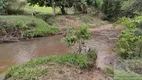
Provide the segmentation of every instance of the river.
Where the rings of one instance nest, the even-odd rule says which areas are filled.
[[[22,41],[14,43],[6,43],[0,44],[0,73],[1,73],[7,69],[8,68],[12,66],[17,64],[21,64],[29,61],[32,59],[43,57],[54,55],[62,55],[68,53],[68,49],[65,44],[66,43],[61,42],[62,35],[56,35],[54,36],[53,36],[41,38],[36,39],[28,41]]]

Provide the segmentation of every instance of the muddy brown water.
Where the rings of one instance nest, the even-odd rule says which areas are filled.
[[[0,44],[0,74],[8,68],[14,65],[18,64],[22,64],[22,63],[30,61],[32,59],[43,57],[54,55],[62,55],[68,53],[68,48],[67,48],[65,43],[61,42],[62,35],[56,35],[54,36],[47,37],[45,38],[41,38],[29,41],[22,41],[14,43]]]

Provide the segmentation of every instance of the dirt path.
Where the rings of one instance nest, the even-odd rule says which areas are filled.
[[[123,28],[120,26],[116,26],[112,24],[108,24],[106,25],[105,25],[95,28],[90,29],[90,30],[92,33],[92,39],[88,41],[87,42],[88,46],[92,46],[92,48],[94,48],[97,52],[97,67],[102,69],[106,68],[104,67],[108,65],[113,65],[114,59],[115,61],[115,56],[116,54],[113,50],[116,46],[119,34],[120,34],[120,32]]]

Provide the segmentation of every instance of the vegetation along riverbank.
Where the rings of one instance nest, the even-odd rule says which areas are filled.
[[[2,73],[2,79],[0,75],[0,79],[5,80],[142,80],[142,66],[142,61],[141,63],[142,55],[142,0],[0,0],[0,43],[6,43],[2,45],[0,44],[0,48],[5,46],[9,42],[15,42],[19,41],[26,40],[34,41],[34,38],[46,37],[49,38],[46,44],[45,44],[40,41],[47,41],[45,40],[37,40],[38,44],[43,44],[38,46],[32,43],[32,50],[19,46],[27,45],[28,43],[20,45],[19,43],[18,56],[22,54],[17,60],[22,60],[18,62],[26,62],[24,63],[17,63],[3,72]],[[58,53],[63,51],[58,51],[60,46],[60,41],[65,48],[61,50],[66,49],[64,55]],[[0,63],[4,64],[6,62],[1,58],[6,56],[0,51]],[[54,36],[57,34],[61,37],[50,39],[52,38],[48,36]],[[40,49],[40,55],[33,57],[36,54],[38,54],[38,49]],[[1,68],[6,67],[0,65],[0,70]],[[10,49],[13,51],[18,49]],[[9,47],[4,50],[9,50]],[[48,56],[50,52],[51,56]],[[9,53],[3,53],[6,54],[11,54]],[[51,55],[52,54],[58,54],[56,55]],[[8,59],[10,60],[11,55]],[[66,44],[66,46],[63,45]]]

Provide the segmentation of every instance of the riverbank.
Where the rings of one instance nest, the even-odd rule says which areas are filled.
[[[2,63],[0,72],[1,71],[3,71],[9,67],[10,67],[13,65],[21,63],[26,62],[34,58],[42,57],[47,56],[52,53],[53,55],[54,55],[61,54],[56,52],[62,52],[62,54],[64,54],[63,50],[64,51],[67,53],[67,47],[65,47],[65,44],[61,42],[61,44],[60,41],[63,36],[62,34],[59,38],[58,35],[52,35],[50,34],[58,34],[60,29],[61,32],[59,33],[65,34],[65,30],[69,27],[75,27],[83,25],[86,25],[92,27],[96,27],[100,25],[103,25],[109,22],[105,21],[103,21],[100,19],[96,17],[95,18],[92,16],[83,14],[79,16],[77,15],[58,15],[54,17],[52,16],[47,18],[49,19],[44,21],[39,17],[27,16],[14,15],[12,16],[0,16],[1,23],[0,26],[3,29],[0,29],[2,35],[0,37],[1,42],[7,42],[5,43],[0,45],[1,55],[1,61],[0,63]],[[47,36],[49,37],[46,38],[40,38],[39,41],[34,39],[37,37],[44,37],[42,36]],[[63,47],[56,50],[53,50],[59,45]],[[7,59],[7,56],[12,56],[8,58],[11,60],[4,60]],[[10,43],[8,42],[16,42],[16,43]],[[44,55],[38,55],[42,53]],[[52,26],[56,26],[57,27],[52,27]],[[21,41],[17,43],[19,40]],[[47,53],[50,51],[51,53]],[[52,36],[50,36],[47,35],[51,35]],[[45,41],[46,39],[47,41],[47,42]],[[19,62],[17,62],[18,59]],[[28,38],[28,42],[27,40]],[[53,49],[51,49],[52,47]],[[62,49],[63,51],[61,51]],[[16,58],[17,60],[15,60]],[[88,17],[90,18],[87,18]],[[49,39],[50,38],[52,39]],[[50,49],[47,49],[48,48]],[[35,52],[36,51],[38,52]],[[8,54],[5,54],[6,53]],[[3,55],[4,54],[6,55]],[[11,55],[12,54],[14,55]],[[27,55],[28,54],[30,55]],[[28,58],[25,58],[26,57]]]
[[[4,74],[4,78],[7,80],[11,80],[15,79],[17,80],[21,79],[25,79],[29,80],[36,79],[42,80],[49,79],[53,80],[53,78],[59,77],[59,76],[63,78],[66,76],[66,77],[70,77],[72,75],[78,74],[79,76],[78,72],[78,70],[81,75],[83,73],[81,72],[87,69],[91,69],[94,65],[96,58],[95,52],[90,52],[90,53],[82,55],[76,54],[77,55],[73,54],[68,54],[61,56],[51,56],[49,57],[36,59],[21,65],[14,66],[8,69]],[[53,74],[63,74],[65,75],[56,75],[54,76],[55,77],[49,76]],[[75,76],[72,76],[72,78],[75,79]],[[69,72],[67,71],[65,70],[69,70]],[[73,72],[72,74],[72,70],[74,70]],[[69,73],[70,74],[65,74],[67,73]],[[72,80],[72,79],[68,79],[71,80]],[[44,77],[45,76],[47,77]],[[39,79],[40,78],[42,79]]]
[[[16,16],[0,16],[0,42],[13,42],[17,41],[21,39],[30,39],[36,37],[42,37],[55,34],[59,32],[59,29],[55,27],[49,25],[44,21],[41,19],[36,18],[31,16],[18,16],[14,15]]]
[[[61,42],[61,37],[62,39],[63,35],[53,35],[55,36],[51,36],[39,38],[35,38],[31,40],[26,41],[28,40],[26,40],[12,43],[4,43],[0,44],[0,74],[6,70],[10,67],[14,65],[21,64],[22,64],[29,61],[33,59],[39,58],[47,56],[57,55],[60,56],[58,55],[63,55],[69,52],[69,49],[67,48],[65,43],[63,42]]]
[[[7,16],[0,16],[0,42],[16,42],[22,39],[31,39],[37,37],[45,37],[50,35],[57,34],[59,33],[59,29],[63,34],[62,30],[63,31],[70,27],[75,27],[79,26],[84,25],[92,27],[95,27],[109,23],[107,21],[103,21],[97,17],[89,15],[84,15],[84,14],[77,16],[79,15],[59,15],[55,16],[55,17],[51,15],[46,15],[46,14],[44,15],[26,16],[15,15]]]

